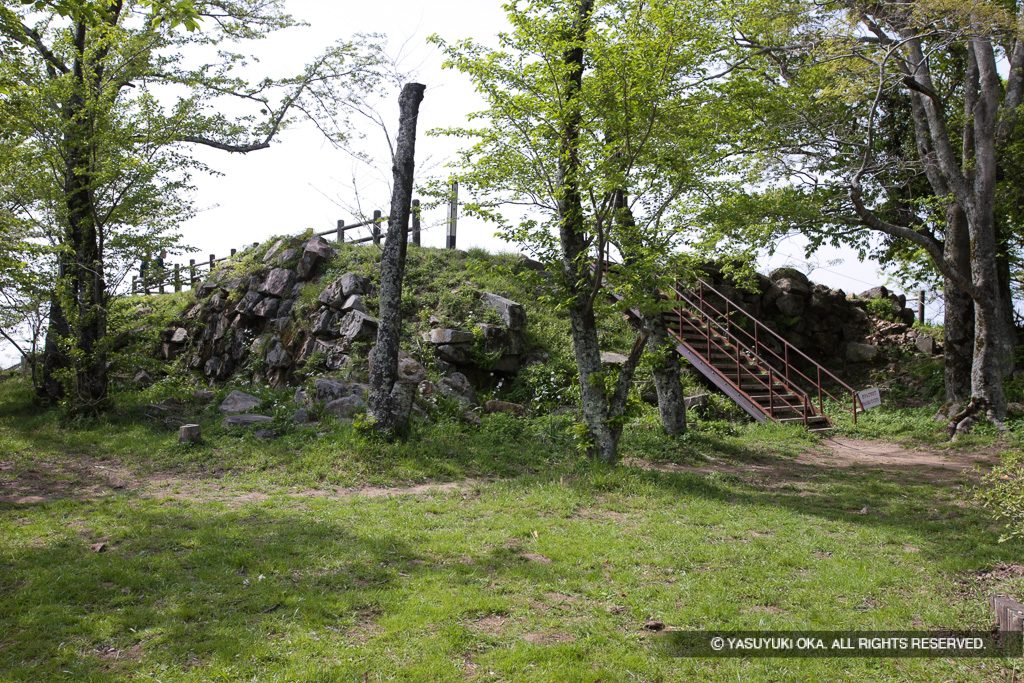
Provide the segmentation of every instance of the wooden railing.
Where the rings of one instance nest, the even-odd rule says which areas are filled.
[[[237,249],[231,249],[230,255],[218,258],[215,254],[210,254],[208,260],[198,262],[191,258],[188,265],[175,264],[171,267],[156,269],[145,276],[133,276],[131,294],[150,294],[154,292],[165,293],[170,287],[177,293],[186,285],[193,289],[203,278],[203,272],[212,272],[217,264],[234,259],[237,253]],[[336,235],[336,242],[341,243],[345,242],[345,233],[359,228],[371,226],[370,236],[349,240],[347,244],[358,244],[371,242],[378,247],[382,241],[381,224],[387,220],[380,210],[374,210],[373,218],[360,222],[348,224],[339,219],[336,228],[314,233],[315,236],[323,237]],[[410,232],[410,241],[419,247],[421,240],[420,200],[412,200],[412,224]],[[454,240],[449,239],[449,249],[454,248]],[[259,242],[253,242],[251,248],[259,247]]]

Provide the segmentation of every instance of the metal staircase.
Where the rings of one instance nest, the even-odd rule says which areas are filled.
[[[756,420],[801,424],[810,431],[826,431],[831,429],[832,421],[825,413],[826,408],[851,411],[856,424],[858,412],[864,411],[856,391],[704,281],[700,280],[690,291],[677,282],[663,294],[672,304],[672,310],[663,313],[666,326],[677,342],[676,351],[690,362],[696,370]],[[640,312],[633,308],[626,313],[635,323],[640,323]]]

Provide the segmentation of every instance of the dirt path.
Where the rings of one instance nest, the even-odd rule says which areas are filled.
[[[486,479],[386,488],[368,486],[315,489],[283,488],[269,492],[245,490],[214,475],[189,477],[162,474],[147,476],[136,475],[119,463],[77,457],[63,462],[39,462],[23,468],[0,459],[0,503],[35,504],[59,500],[92,500],[128,491],[147,498],[200,499],[238,505],[266,500],[279,495],[316,498],[380,497],[455,492],[471,492],[486,484]],[[623,464],[659,471],[733,474],[746,481],[771,488],[787,483],[818,479],[838,471],[850,473],[881,472],[908,482],[954,485],[971,481],[998,462],[996,450],[981,451],[907,449],[893,443],[835,437],[824,440],[822,450],[804,452],[794,458],[763,459],[742,462],[711,459],[702,465],[677,465],[632,459]]]
[[[637,461],[631,463],[643,468],[665,471],[716,472],[736,475],[743,479],[770,486],[818,478],[837,471],[848,473],[880,472],[904,481],[947,485],[977,481],[981,474],[999,462],[998,451],[993,449],[977,452],[947,449],[911,449],[891,442],[860,440],[843,437],[829,437],[822,441],[823,449],[805,451],[793,458],[766,459],[739,463],[732,461],[709,459],[708,464],[695,466],[666,464]]]

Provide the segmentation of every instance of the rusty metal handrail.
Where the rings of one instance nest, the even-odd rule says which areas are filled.
[[[755,405],[759,405],[750,394],[742,389],[742,369],[740,359],[741,350],[746,352],[746,361],[752,363],[760,369],[759,358],[756,353],[717,321],[702,312],[701,316],[705,325],[707,356],[710,365],[711,346],[728,356],[730,351],[712,338],[711,325],[719,329],[723,338],[731,342],[736,351],[737,362],[736,389]],[[802,405],[795,404],[775,390],[775,376],[779,372],[766,363],[767,383],[758,375],[748,371],[749,378],[767,388],[769,399],[769,416],[774,420],[775,400],[781,401],[782,406],[796,412],[802,412],[805,426],[807,426],[808,412],[807,408],[810,404],[810,396],[801,388],[787,382],[787,389],[803,399]],[[694,305],[677,287],[671,285],[670,289],[676,296],[675,301],[682,301]],[[677,314],[680,334],[683,328],[683,319],[681,306],[674,312]],[[711,364],[712,368],[728,380],[728,375]],[[690,322],[690,327],[699,333],[702,331]],[[697,351],[693,346],[684,340],[679,340]],[[822,417],[828,418],[821,412]]]
[[[730,306],[735,308],[754,324],[754,335],[740,328],[744,334],[754,342],[755,349],[750,353],[759,360],[762,356],[759,350],[763,349],[783,364],[787,383],[791,383],[791,371],[817,390],[820,414],[824,417],[824,407],[823,398],[827,396],[849,410],[844,401],[825,389],[821,379],[823,373],[844,389],[850,392],[853,405],[852,411],[855,425],[857,421],[857,406],[859,398],[855,390],[761,322],[738,307],[725,295],[703,280],[698,279],[699,293],[699,304],[692,301],[675,286],[669,287],[678,297],[695,308],[701,317],[709,321],[715,322],[703,307],[706,307],[727,320],[726,336],[748,348],[732,331]],[[813,380],[790,362],[790,350],[815,367],[817,371],[817,381]],[[784,346],[785,358],[762,343],[757,332],[762,328]],[[702,297],[705,288],[726,302],[726,312],[722,313]],[[809,399],[807,392],[792,384],[794,389],[798,389]]]

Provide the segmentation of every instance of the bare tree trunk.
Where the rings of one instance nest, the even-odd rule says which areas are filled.
[[[944,297],[945,310],[944,319],[944,364],[946,401],[965,405],[971,398],[971,372],[974,354],[974,304],[970,295],[947,278],[945,282]],[[944,243],[944,254],[947,261],[961,273],[970,272],[970,240],[966,216],[958,205],[954,204],[947,209],[947,228]]]
[[[378,338],[370,378],[369,407],[379,429],[387,431],[404,428],[408,422],[415,386],[397,381],[397,375],[401,326],[401,304],[413,184],[416,129],[419,107],[424,95],[425,85],[410,82],[404,86],[399,99],[400,125],[393,167],[393,191],[387,236],[382,256]]]

